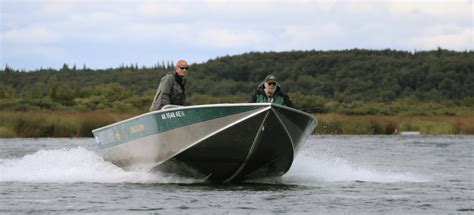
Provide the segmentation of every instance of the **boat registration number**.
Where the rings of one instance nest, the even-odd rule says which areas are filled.
[[[161,115],[161,119],[164,119],[162,120],[177,118],[184,117],[185,115],[184,111],[173,111],[175,112],[171,112],[163,113]]]

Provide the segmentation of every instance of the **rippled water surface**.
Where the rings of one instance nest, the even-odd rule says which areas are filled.
[[[210,184],[190,179],[152,173],[145,170],[125,171],[102,159],[95,150],[94,139],[0,139],[0,213],[108,213],[112,214],[155,213],[165,214],[174,213],[204,214],[235,213],[289,213],[293,214],[376,213],[404,214],[433,213],[474,214],[474,136],[312,136],[301,150],[288,173],[280,178],[270,178],[235,184]]]

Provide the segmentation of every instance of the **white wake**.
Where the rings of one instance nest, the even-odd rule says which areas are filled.
[[[193,183],[193,179],[185,179],[172,176],[168,176],[162,175],[158,172],[150,172],[146,170],[125,171],[109,162],[103,160],[101,156],[92,151],[80,147],[70,149],[46,150],[41,150],[33,154],[16,159],[4,159],[0,160],[0,182],[12,181],[21,182],[31,182],[46,183],[50,182],[59,183],[89,182],[106,183]]]

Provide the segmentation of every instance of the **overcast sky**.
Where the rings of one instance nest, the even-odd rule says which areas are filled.
[[[182,57],[192,63],[201,63],[221,56],[241,54],[256,51],[326,50],[363,49],[392,49],[409,51],[426,50],[441,48],[460,51],[473,50],[473,33],[474,11],[473,0],[256,0],[197,0],[175,1],[115,0],[0,0],[1,4],[0,61],[2,69],[6,64],[16,69],[59,68],[65,63],[79,67],[100,68],[118,67],[122,64],[137,64],[141,66],[150,66],[163,62],[175,62]]]

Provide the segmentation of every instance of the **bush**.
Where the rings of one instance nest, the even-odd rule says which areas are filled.
[[[15,132],[12,128],[6,127],[0,127],[0,138],[12,138],[17,136]]]

